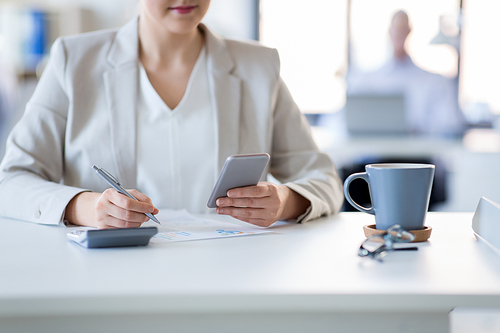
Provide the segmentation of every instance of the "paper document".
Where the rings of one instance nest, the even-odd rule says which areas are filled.
[[[253,235],[271,232],[272,231],[249,225],[247,226],[242,226],[235,224],[214,220],[207,218],[200,218],[193,215],[184,210],[170,210],[164,209],[156,216],[161,221],[161,225],[155,225],[159,232],[152,238],[150,242],[155,243],[162,243],[186,241],[229,237]]]

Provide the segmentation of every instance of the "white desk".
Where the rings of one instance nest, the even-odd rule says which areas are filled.
[[[474,307],[500,307],[500,257],[474,238],[471,228],[472,213],[429,213],[426,224],[434,227],[430,242],[419,244],[419,252],[391,253],[382,264],[357,257],[357,249],[364,238],[361,226],[374,222],[372,216],[360,213],[343,213],[338,216],[296,225],[288,224],[275,227],[273,233],[253,236],[169,244],[151,244],[147,247],[89,250],[66,241],[66,228],[42,226],[4,219],[0,219],[0,332],[156,332],[160,330],[177,332],[448,332],[448,312],[457,306]]]

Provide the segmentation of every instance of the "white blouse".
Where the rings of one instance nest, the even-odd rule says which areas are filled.
[[[137,103],[138,116],[137,129],[137,190],[150,197],[154,205],[159,208],[181,209],[185,208],[192,213],[206,213],[210,211],[206,205],[213,186],[215,182],[216,154],[215,119],[211,103],[208,79],[206,50],[203,48],[192,71],[184,96],[178,105],[172,110],[164,102],[151,84],[144,68],[140,63],[139,96]],[[186,178],[179,175],[191,175]]]

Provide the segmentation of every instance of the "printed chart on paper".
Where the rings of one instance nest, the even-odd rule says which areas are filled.
[[[158,233],[151,240],[152,243],[163,243],[196,240],[219,238],[243,236],[253,235],[272,232],[266,229],[250,226],[242,226],[226,222],[223,222],[206,218],[200,218],[193,215],[184,210],[162,210],[156,217],[161,221],[162,225],[153,224],[158,227]],[[151,221],[147,223],[152,225]]]

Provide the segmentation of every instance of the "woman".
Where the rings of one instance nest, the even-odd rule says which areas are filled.
[[[47,224],[69,223],[104,228],[138,227],[148,219],[143,213],[159,213],[155,206],[176,209],[185,208],[194,213],[207,213],[206,202],[218,174],[228,155],[267,152],[271,155],[269,172],[284,185],[261,182],[257,186],[235,189],[218,201],[217,212],[260,226],[268,226],[280,219],[304,221],[338,211],[342,203],[341,185],[332,161],[315,146],[306,123],[279,76],[279,59],[276,51],[254,44],[226,40],[216,35],[200,23],[209,6],[209,0],[141,0],[140,15],[120,29],[101,31],[58,39],[52,48],[50,61],[22,118],[9,137],[6,155],[0,167],[0,215]],[[117,175],[125,187],[139,189],[130,191],[140,201],[135,201],[106,188],[104,183],[91,169],[93,163]]]

